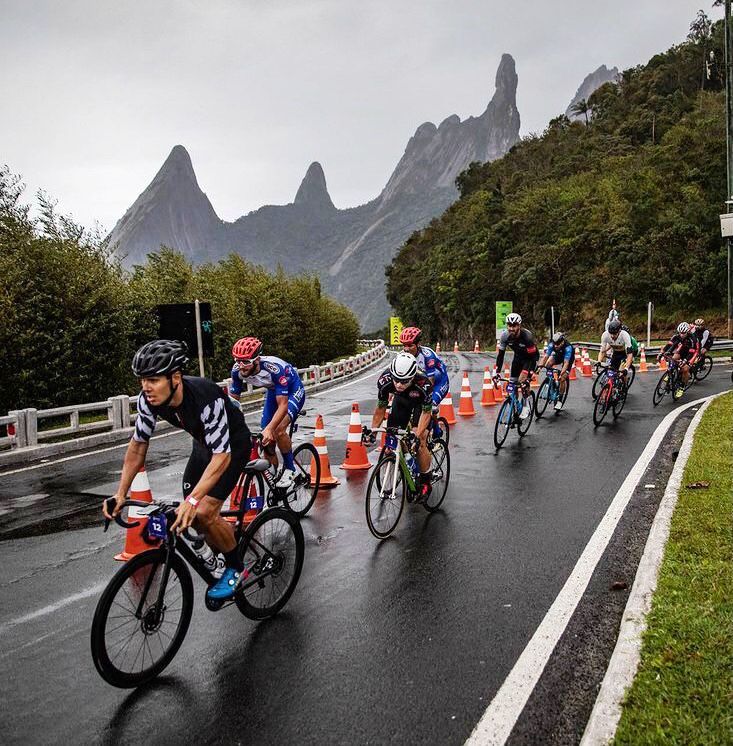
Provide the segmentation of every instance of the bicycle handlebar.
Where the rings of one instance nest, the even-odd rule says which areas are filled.
[[[164,508],[171,509],[179,506],[180,502],[164,503],[153,503],[136,500],[127,500],[123,505],[123,509],[126,507],[136,507],[160,509]],[[112,518],[117,524],[126,529],[134,528],[140,525],[140,521],[129,522],[124,519],[120,512]],[[116,506],[116,500],[113,496],[105,500],[107,512],[111,514]],[[111,520],[105,517],[104,532],[108,530]],[[151,509],[151,513],[156,511]]]

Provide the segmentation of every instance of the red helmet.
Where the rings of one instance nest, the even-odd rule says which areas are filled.
[[[417,344],[419,341],[422,333],[420,329],[416,327],[408,327],[403,329],[400,335],[400,344],[407,345]]]
[[[254,337],[246,337],[240,339],[233,345],[232,352],[233,357],[238,360],[251,360],[259,356],[262,350],[262,342],[258,339]]]

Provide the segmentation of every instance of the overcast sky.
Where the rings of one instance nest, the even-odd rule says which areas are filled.
[[[516,58],[521,134],[542,131],[551,117],[563,112],[585,75],[603,63],[623,69],[647,61],[651,55],[683,40],[699,6],[715,19],[723,16],[710,0],[556,0],[552,3],[523,0],[157,0],[0,0],[0,161],[24,177],[30,197],[40,187],[59,200],[59,207],[87,226],[97,221],[109,230],[151,180],[174,144],[183,144],[190,152],[198,180],[220,217],[229,221],[262,205],[290,203],[309,164],[316,159],[323,165],[331,197],[338,208],[360,204],[379,194],[416,127],[426,120],[438,123],[454,112],[462,118],[482,113],[493,94],[495,72],[503,51]]]

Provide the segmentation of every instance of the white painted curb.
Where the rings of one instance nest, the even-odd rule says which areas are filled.
[[[691,452],[695,433],[705,411],[714,399],[728,392],[722,392],[706,399],[689,425],[651,528],[647,541],[624,612],[616,645],[581,742],[581,746],[595,746],[608,743],[613,739],[621,716],[623,699],[626,691],[631,685],[638,669],[643,635],[647,627],[646,618],[650,610],[667,541],[669,537],[671,521],[678,499],[684,470]]]

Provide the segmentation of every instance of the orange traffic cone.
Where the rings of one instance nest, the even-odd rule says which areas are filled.
[[[489,367],[486,367],[484,371],[481,405],[484,406],[491,406],[496,404],[496,399],[495,388],[491,376]]]
[[[458,343],[456,340],[454,343],[454,353],[460,352],[459,351]]]
[[[582,376],[582,371],[583,361],[581,349],[577,346],[575,349],[575,366],[577,369],[577,375]]]
[[[464,370],[459,403],[458,414],[462,416],[474,416],[475,414],[469,380],[468,374]]]
[[[574,364],[570,366],[569,373],[569,380],[577,380],[576,365]]]
[[[659,361],[659,370],[667,370],[668,368],[666,357],[662,356]]]
[[[454,425],[457,421],[452,400],[452,396],[450,391],[448,391],[439,406],[439,416],[444,417],[449,425]]]
[[[593,375],[592,367],[588,352],[586,348],[584,348],[583,351],[582,376],[588,377]]]
[[[531,374],[530,386],[533,387],[539,387],[539,377],[538,372],[534,372],[536,373]]]
[[[475,340],[474,349],[473,351],[476,353],[480,352],[479,344],[479,340]]]
[[[368,470],[372,465],[368,459],[366,448],[362,441],[362,429],[358,403],[353,402],[348,432],[345,459],[340,468],[347,470]]]
[[[511,374],[509,366],[505,362],[505,364],[503,372],[502,377],[507,380],[510,378]]]
[[[238,484],[232,491],[228,500],[229,504],[227,510],[234,511],[239,511],[244,495],[243,485]],[[247,524],[251,523],[261,510],[254,508],[250,508],[246,512],[243,518],[243,523]],[[250,460],[254,460],[260,458],[257,442],[253,439],[250,454]],[[248,497],[253,498],[258,497],[257,492],[257,480],[252,479],[250,485],[249,493]],[[228,516],[224,519],[231,523],[236,523],[238,517],[234,516]]]
[[[159,541],[150,542],[146,537],[146,527],[148,518],[140,514],[138,508],[134,506],[128,509],[128,522],[139,522],[138,526],[126,530],[124,550],[113,558],[119,561],[126,561],[138,554],[159,545]],[[134,478],[130,490],[130,499],[149,503],[153,501],[148,478],[144,465]]]
[[[316,420],[314,439],[313,443],[319,455],[320,467],[320,478],[319,487],[333,488],[341,482],[333,476],[330,469],[330,463],[327,448],[324,425],[322,415],[318,414]],[[311,475],[315,474],[316,469],[315,458],[312,458],[311,469]],[[311,486],[314,486],[312,479]]]
[[[495,390],[494,395],[496,403],[499,403],[504,397],[502,382],[498,380],[495,385]],[[492,378],[498,376],[499,372],[495,364],[493,368]]]
[[[648,367],[645,352],[645,348],[643,344],[641,346],[640,360],[640,364],[639,371],[642,372],[648,372]]]

